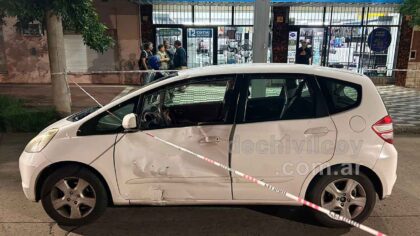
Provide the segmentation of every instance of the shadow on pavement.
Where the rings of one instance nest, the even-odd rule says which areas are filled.
[[[351,230],[347,228],[341,229],[332,229],[320,226],[314,220],[311,215],[310,209],[302,207],[278,206],[171,206],[161,207],[138,206],[134,207],[117,207],[109,208],[105,214],[97,221],[91,224],[79,227],[72,227],[60,226],[63,230],[77,234],[84,235],[279,235],[283,234],[288,235],[343,235]]]

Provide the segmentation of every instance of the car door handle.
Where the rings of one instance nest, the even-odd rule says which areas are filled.
[[[315,127],[317,128],[312,128],[308,129],[303,133],[306,135],[322,136],[327,134],[329,131],[330,130],[326,127]]]
[[[221,138],[217,136],[206,136],[199,140],[200,143],[219,143],[221,140]]]

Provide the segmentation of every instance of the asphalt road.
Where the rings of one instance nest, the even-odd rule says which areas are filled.
[[[104,216],[94,223],[83,227],[62,227],[53,222],[44,212],[40,203],[34,203],[26,200],[21,189],[18,167],[18,158],[27,141],[31,138],[32,134],[0,134],[0,235],[283,235],[367,235],[357,229],[330,229],[317,225],[308,213],[309,209],[298,207],[252,206],[215,206],[151,207],[146,206],[132,207],[120,207],[108,208]],[[420,229],[420,170],[420,136],[398,136],[395,141],[399,154],[399,161],[398,178],[392,197],[378,203],[372,215],[365,223],[370,226],[390,235],[420,235]]]

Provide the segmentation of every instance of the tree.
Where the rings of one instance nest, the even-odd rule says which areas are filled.
[[[403,4],[401,6],[401,13],[402,13],[407,16],[411,16],[411,18],[410,25],[414,27],[415,25],[420,26],[420,0],[404,0]]]
[[[66,62],[64,49],[63,28],[70,29],[82,35],[85,44],[91,48],[99,52],[103,52],[113,45],[113,39],[107,33],[107,27],[101,23],[91,0],[0,0],[0,20],[6,17],[16,17],[22,26],[23,25],[35,21],[42,22],[46,28],[49,51],[51,79],[53,98],[54,105],[58,113],[64,116],[71,112],[71,97],[67,79],[64,73],[66,70]]]

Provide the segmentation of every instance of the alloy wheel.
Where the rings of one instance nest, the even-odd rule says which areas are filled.
[[[81,178],[75,177],[70,177],[68,178],[64,178],[57,182],[54,186],[51,192],[51,197],[52,205],[57,212],[64,217],[71,219],[80,219],[85,217],[91,213],[94,208],[96,204],[96,194],[91,184],[90,184],[85,180]]]
[[[353,179],[347,178],[342,178],[334,181],[328,184],[323,191],[321,197],[321,206],[329,210],[349,219],[353,219],[362,213],[365,208],[367,200],[366,191],[360,183]]]

